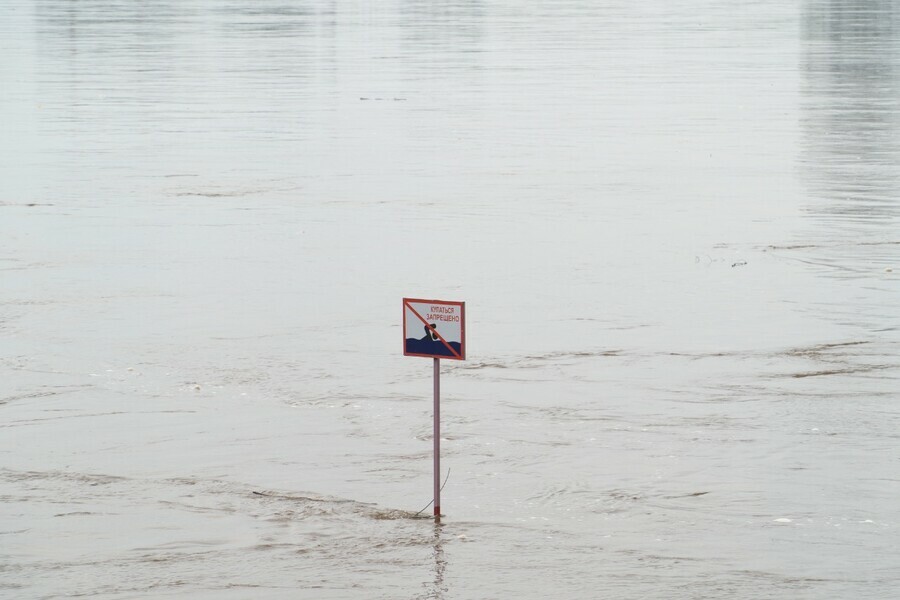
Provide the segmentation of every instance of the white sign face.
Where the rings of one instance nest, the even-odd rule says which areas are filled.
[[[403,321],[404,355],[459,360],[465,360],[465,302],[460,302],[403,298]]]

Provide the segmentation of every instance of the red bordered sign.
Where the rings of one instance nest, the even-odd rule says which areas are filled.
[[[404,355],[457,360],[465,360],[465,302],[403,298],[403,323]]]

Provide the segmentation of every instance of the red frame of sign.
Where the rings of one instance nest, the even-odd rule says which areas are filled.
[[[403,298],[403,314],[402,318],[403,328],[403,352],[404,356],[411,356],[442,359],[457,360],[465,360],[466,355],[465,330],[465,302],[429,299],[407,298]],[[407,331],[406,322],[406,312],[409,303],[422,303],[440,305],[447,305],[459,307],[460,321],[460,357],[452,356],[417,353],[407,353],[406,348]],[[416,313],[423,322],[427,323],[421,316]],[[410,305],[408,310],[414,310]],[[435,330],[435,332],[440,338],[440,334]],[[447,342],[441,339],[447,346]]]

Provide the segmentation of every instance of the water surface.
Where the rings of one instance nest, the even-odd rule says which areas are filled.
[[[12,0],[0,7],[0,368],[0,595],[18,598],[85,596],[100,598],[887,598],[900,583],[898,444],[900,440],[900,8],[890,1],[716,2],[429,2],[337,3]],[[404,295],[467,301],[467,361],[443,367],[443,465],[449,469],[441,525],[416,517],[431,495],[431,364],[402,356],[401,303]]]

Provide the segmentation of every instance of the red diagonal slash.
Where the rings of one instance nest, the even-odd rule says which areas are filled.
[[[408,302],[404,302],[404,304],[426,327],[436,335],[439,339],[456,358],[462,359],[461,355],[446,341],[444,337],[421,316]]]

